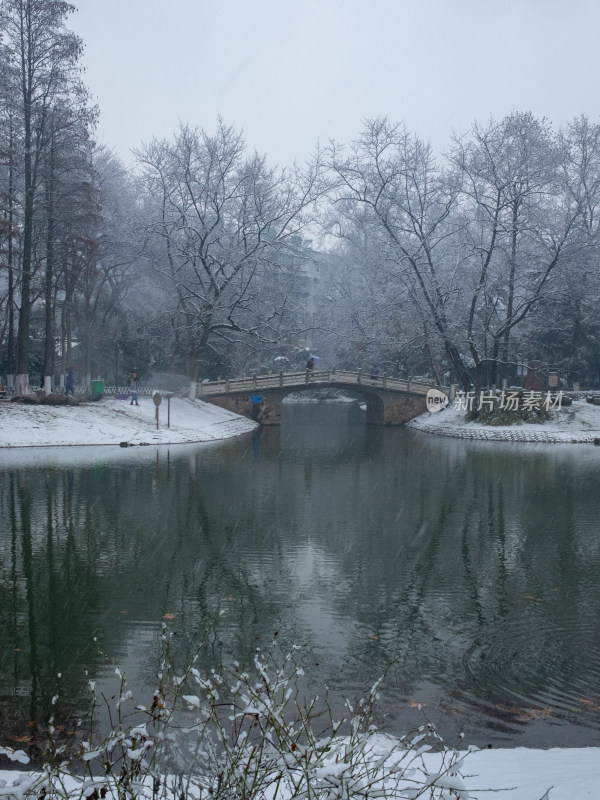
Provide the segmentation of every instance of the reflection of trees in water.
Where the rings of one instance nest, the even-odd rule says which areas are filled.
[[[63,507],[62,483],[66,476],[14,472],[4,476],[0,491],[1,518],[9,521],[1,537],[3,559],[0,572],[0,672],[2,729],[5,736],[26,734],[25,745],[44,739],[41,729],[51,715],[51,698],[58,694],[57,715],[66,721],[81,713],[79,699],[84,681],[83,674],[71,669],[75,652],[78,662],[82,655],[81,631],[87,629],[87,617],[94,594],[93,570],[88,569],[86,561],[80,561],[68,508]],[[85,654],[90,660],[91,636]]]
[[[413,462],[399,465],[399,482],[409,494],[417,493],[423,502],[404,509],[395,539],[390,535],[384,545],[371,550],[363,541],[360,562],[381,561],[380,595],[357,611],[357,615],[379,609],[386,623],[379,633],[378,653],[385,651],[384,661],[393,654],[394,644],[401,652],[399,687],[410,690],[429,679],[447,687],[448,694],[457,687],[472,700],[518,704],[524,696],[543,705],[552,702],[560,711],[576,697],[584,677],[596,698],[600,695],[599,650],[584,652],[598,618],[598,586],[592,577],[598,561],[583,568],[577,542],[594,539],[593,526],[588,524],[591,486],[598,478],[573,464],[566,482],[549,452],[535,454],[500,448],[492,456],[486,447],[460,445],[467,456],[464,463],[448,470],[443,446],[429,446],[421,439],[416,441],[438,460],[441,481],[431,481],[432,471],[426,468],[427,486],[417,473],[429,458],[427,452]],[[363,641],[364,659],[373,650]],[[362,590],[369,592],[370,577],[366,579]]]
[[[202,466],[196,475],[185,458],[157,473],[156,466],[98,467],[53,471],[21,470],[10,473],[0,487],[0,513],[9,523],[2,534],[2,553],[11,555],[0,565],[0,675],[3,715],[21,730],[26,721],[44,723],[50,715],[50,699],[55,693],[60,696],[57,718],[82,711],[87,693],[84,667],[94,674],[102,662],[94,653],[93,635],[99,634],[106,652],[118,658],[131,631],[122,621],[154,624],[158,630],[164,614],[175,614],[177,627],[182,626],[189,646],[231,596],[237,599],[237,617],[244,631],[269,616],[261,606],[260,582],[245,576],[243,566],[227,558],[240,528],[248,524],[242,519],[212,526],[203,495],[211,490],[203,479]],[[210,466],[227,471],[227,460],[215,456]],[[154,665],[152,657],[146,667],[149,679]]]
[[[119,661],[140,627],[158,629],[165,614],[172,615],[181,650],[190,650],[221,607],[228,610],[199,666],[234,657],[250,660],[255,645],[267,646],[276,630],[283,646],[307,643],[308,682],[317,687],[323,680],[348,695],[362,689],[400,654],[390,680],[390,692],[404,699],[419,691],[424,681],[492,701],[505,696],[507,682],[521,680],[541,696],[552,692],[550,670],[578,686],[583,662],[572,657],[599,616],[598,551],[593,539],[597,470],[582,461],[540,450],[442,440],[410,431],[366,432],[363,446],[336,460],[328,450],[280,449],[277,431],[262,431],[257,437],[216,448],[193,448],[174,458],[159,450],[156,462],[55,470],[14,470],[0,482],[0,517],[10,523],[0,535],[4,560],[0,567],[0,663],[4,713],[39,721],[47,718],[49,697],[58,692],[65,713],[85,705],[84,665],[93,673],[101,668],[91,639],[99,630],[106,652]],[[153,653],[139,667],[151,684]]]

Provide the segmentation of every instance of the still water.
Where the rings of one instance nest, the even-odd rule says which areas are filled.
[[[152,686],[160,625],[176,631],[182,649],[191,649],[221,609],[226,612],[209,642],[203,667],[233,658],[250,663],[253,649],[299,645],[308,688],[320,693],[326,683],[335,704],[364,691],[391,664],[382,692],[379,720],[391,731],[404,731],[420,718],[415,707],[420,703],[449,743],[462,730],[467,743],[538,747],[600,745],[600,449],[581,445],[539,445],[455,440],[404,429],[367,428],[358,406],[351,404],[287,404],[281,429],[265,429],[231,442],[165,448],[70,448],[0,452],[0,743],[13,742],[48,717],[50,698],[58,694],[57,716],[67,721],[85,708],[88,676],[104,680],[114,671],[98,648],[123,667],[136,694]]]

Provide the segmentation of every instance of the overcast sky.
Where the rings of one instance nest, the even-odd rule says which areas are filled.
[[[281,165],[308,158],[319,140],[349,141],[359,133],[363,119],[383,115],[425,138],[439,151],[448,145],[452,131],[465,132],[474,119],[501,118],[514,109],[529,110],[558,126],[583,113],[598,122],[600,97],[600,0],[72,0],[78,9],[68,23],[85,41],[86,82],[101,111],[98,138],[128,159],[130,149],[155,137],[171,137],[181,122],[213,131],[218,115],[244,131],[248,144]]]

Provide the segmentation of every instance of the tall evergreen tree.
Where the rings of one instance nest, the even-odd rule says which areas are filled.
[[[16,383],[18,391],[27,392],[29,387],[29,340],[32,303],[32,286],[35,219],[47,202],[42,180],[44,160],[53,138],[51,116],[58,106],[85,103],[86,95],[80,79],[79,61],[82,51],[82,41],[65,27],[65,21],[74,10],[73,6],[59,0],[2,0],[0,7],[0,27],[3,33],[4,78],[15,90],[15,118],[20,129],[21,148],[16,157],[22,182],[21,263],[20,303],[16,351]]]

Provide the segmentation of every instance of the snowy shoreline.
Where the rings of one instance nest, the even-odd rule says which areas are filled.
[[[535,750],[524,748],[502,749],[498,750],[488,749],[473,752],[461,751],[460,755],[466,758],[461,771],[463,776],[461,783],[467,788],[459,796],[473,800],[492,797],[496,800],[588,800],[597,799],[600,783],[597,748],[586,748]],[[22,770],[0,769],[0,797],[9,800],[25,800],[27,790],[33,781],[43,781],[44,777],[40,772]],[[432,773],[440,769],[440,754],[425,753],[423,760]],[[71,778],[69,786],[73,797],[81,796],[76,787],[81,788],[81,782]],[[386,794],[388,800],[394,800],[394,794]],[[401,797],[406,798],[411,796],[403,791]]]
[[[491,426],[465,420],[465,410],[457,410],[453,405],[439,412],[427,412],[407,423],[408,427],[429,433],[448,437],[479,440],[539,443],[550,443],[595,444],[600,443],[600,408],[583,400],[577,400],[570,406],[554,411],[551,419],[541,423],[524,423],[520,425],[502,426]]]
[[[159,426],[157,430],[154,403],[150,397],[140,397],[139,406],[131,406],[128,400],[118,400],[111,397],[77,406],[26,405],[4,401],[0,403],[0,448],[7,448],[124,445],[132,446],[198,443],[225,440],[253,431],[258,425],[249,419],[205,402],[183,398],[172,398],[170,402],[170,427],[167,427],[168,412],[167,403],[163,401],[159,410]]]
[[[257,428],[257,423],[242,416],[202,401],[179,398],[171,398],[170,428],[167,427],[167,404],[162,402],[159,412],[159,428],[156,427],[155,407],[150,397],[140,397],[139,406],[131,406],[129,401],[107,397],[100,401],[73,406],[24,405],[7,401],[0,401],[0,449],[121,445],[136,446],[168,444],[172,445],[222,441],[251,432]],[[572,405],[553,412],[553,418],[541,424],[525,423],[519,425],[495,427],[465,420],[464,412],[451,406],[437,413],[427,412],[407,423],[407,427],[432,434],[456,438],[507,442],[600,444],[600,407],[576,399]]]

